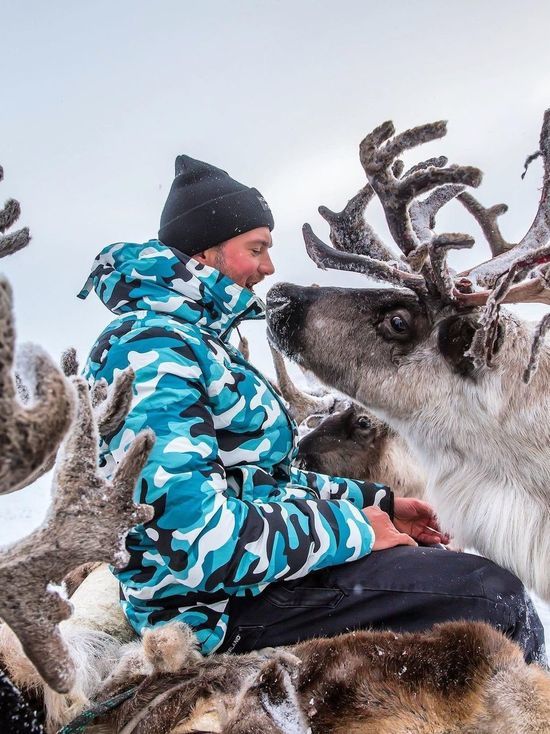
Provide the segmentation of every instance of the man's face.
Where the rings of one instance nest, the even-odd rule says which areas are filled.
[[[241,286],[252,290],[265,276],[274,274],[274,267],[269,254],[272,243],[270,230],[266,227],[260,227],[237,236],[194,256],[197,260],[218,270]]]

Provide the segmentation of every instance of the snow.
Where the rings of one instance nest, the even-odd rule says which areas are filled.
[[[51,497],[51,483],[53,474],[53,470],[34,483],[18,491],[8,494],[0,495],[0,547],[7,545],[28,534],[42,523],[47,513]]]

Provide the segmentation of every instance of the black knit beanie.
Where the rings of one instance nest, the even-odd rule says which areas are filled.
[[[161,242],[190,256],[238,235],[259,227],[267,227],[272,231],[274,224],[273,217],[266,201],[255,188],[250,188],[233,179],[223,170],[185,155],[179,155],[175,162],[175,177],[161,216],[158,238]]]

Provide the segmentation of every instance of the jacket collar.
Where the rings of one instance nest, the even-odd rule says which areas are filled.
[[[150,240],[144,244],[116,243],[105,247],[95,258],[90,276],[77,297],[85,299],[93,288],[100,299],[114,314],[121,314],[137,311],[149,311],[169,314],[177,319],[210,329],[223,335],[241,320],[264,318],[265,306],[253,292],[240,286],[217,270],[155,240]]]

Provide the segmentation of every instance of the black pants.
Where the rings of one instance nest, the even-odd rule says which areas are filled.
[[[545,664],[544,630],[532,603],[519,579],[483,557],[438,548],[399,546],[392,549],[376,552],[354,562],[315,572],[301,579],[272,584],[257,597],[232,597],[229,604],[229,627],[223,646],[219,651],[243,652],[264,647],[287,645],[319,636],[331,636],[354,629],[389,629],[395,631],[418,631],[430,628],[433,624],[454,620],[485,621],[503,632],[522,647],[527,662],[537,661]]]

